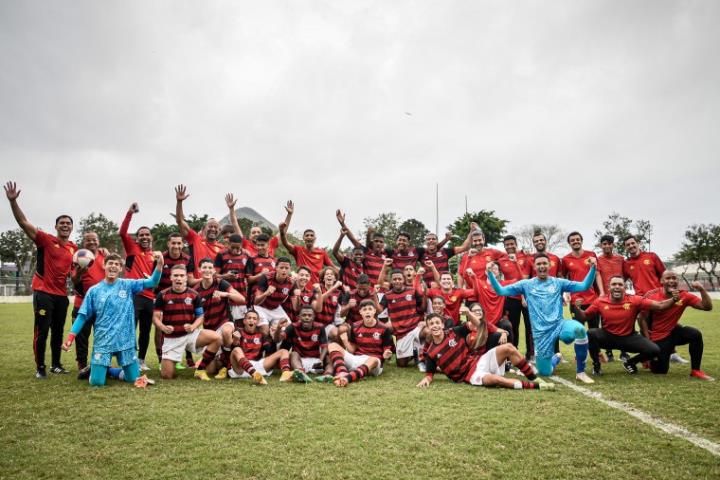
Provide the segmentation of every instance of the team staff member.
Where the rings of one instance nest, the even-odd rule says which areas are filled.
[[[20,227],[37,248],[37,267],[32,280],[34,319],[34,328],[33,347],[36,365],[36,379],[46,379],[45,351],[48,336],[50,332],[51,360],[51,373],[62,374],[69,373],[60,363],[63,330],[69,302],[67,295],[67,279],[71,272],[73,256],[78,247],[69,240],[73,227],[73,219],[68,215],[60,215],[55,222],[56,236],[43,232],[29,222],[18,205],[17,199],[20,193],[15,182],[7,182],[4,187],[14,218]]]

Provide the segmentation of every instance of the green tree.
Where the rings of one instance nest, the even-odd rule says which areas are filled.
[[[76,243],[81,247],[83,235],[87,232],[92,231],[98,234],[100,246],[106,248],[112,252],[122,252],[123,250],[121,241],[118,232],[119,228],[117,224],[101,213],[96,213],[92,212],[86,217],[81,218],[78,225]]]
[[[36,266],[36,247],[33,241],[29,239],[23,231],[19,229],[9,230],[0,234],[0,259],[4,262],[11,262],[16,265],[18,274],[16,277],[16,286],[20,293],[30,293],[30,288],[31,278]]]
[[[191,214],[186,217],[186,221],[191,228],[197,232],[200,233],[203,229],[209,218],[208,214],[203,214],[202,216],[195,214]]]
[[[495,211],[487,210],[481,210],[478,212],[469,212],[457,218],[452,224],[447,227],[449,231],[453,234],[452,240],[454,245],[459,245],[463,243],[469,232],[471,223],[476,222],[484,234],[486,244],[495,244],[500,242],[506,231],[506,227],[510,220],[501,219],[495,215]]]
[[[401,221],[395,212],[388,212],[386,213],[382,213],[374,217],[366,217],[363,221],[365,231],[359,240],[364,243],[367,230],[372,227],[376,232],[384,235],[386,244],[389,248],[393,248],[395,244],[395,240],[398,232]]]
[[[167,248],[167,243],[169,239],[170,234],[180,232],[176,224],[156,223],[151,229],[151,233],[153,237],[153,248],[156,250],[165,251]]]
[[[623,243],[623,239],[631,234],[636,236],[640,245],[643,250],[650,250],[651,238],[653,231],[652,225],[649,221],[642,219],[636,220],[623,216],[616,212],[612,212],[604,222],[602,228],[595,232],[595,238],[596,244],[599,244],[600,239],[603,235],[608,234],[613,235],[616,241],[615,243],[618,254],[625,256],[626,252]]]
[[[682,262],[697,264],[698,270],[706,273],[712,289],[716,289],[716,284],[720,279],[718,276],[718,266],[720,263],[720,225],[710,224],[697,224],[689,226],[685,233],[685,238],[680,251],[675,257]],[[696,273],[695,280],[698,280],[698,273]]]
[[[425,240],[425,235],[429,233],[429,231],[423,223],[418,220],[411,218],[401,223],[398,228],[398,232],[404,232],[410,234],[410,245],[417,246],[423,245]]]

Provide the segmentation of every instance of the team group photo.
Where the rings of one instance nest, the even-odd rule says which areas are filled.
[[[720,478],[720,414],[714,405],[720,391],[720,228],[712,193],[720,175],[714,126],[720,110],[720,66],[710,61],[718,9],[712,2],[616,4],[604,2],[433,4],[427,2],[278,4],[78,4],[53,6],[12,1],[0,7],[9,71],[1,80],[4,214],[0,215],[0,324],[5,332],[0,381],[4,391],[1,478],[418,478]]]

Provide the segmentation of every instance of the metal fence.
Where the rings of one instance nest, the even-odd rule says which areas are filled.
[[[0,296],[20,296],[29,295],[32,293],[30,288],[32,277],[28,276],[0,275]]]

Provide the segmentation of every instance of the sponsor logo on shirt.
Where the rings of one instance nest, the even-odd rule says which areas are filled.
[[[376,340],[380,338],[380,333],[378,332],[374,332],[373,334],[373,338],[376,339]]]

